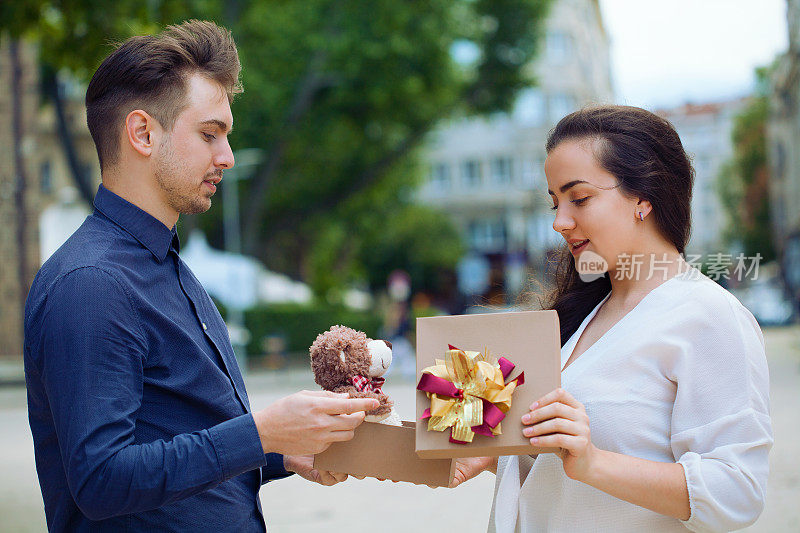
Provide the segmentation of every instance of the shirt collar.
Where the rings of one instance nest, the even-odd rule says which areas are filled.
[[[163,261],[167,255],[172,245],[179,251],[179,245],[175,228],[170,229],[160,221],[148,213],[107,189],[101,183],[94,200],[95,209],[100,212],[131,235],[153,254],[159,262]]]

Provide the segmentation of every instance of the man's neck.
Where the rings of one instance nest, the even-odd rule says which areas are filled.
[[[170,231],[177,223],[179,214],[168,207],[159,194],[142,186],[137,186],[131,183],[130,180],[122,179],[110,173],[103,172],[102,181],[105,188],[146,212],[164,224]]]

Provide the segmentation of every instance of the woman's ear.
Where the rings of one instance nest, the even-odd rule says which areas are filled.
[[[125,122],[125,138],[131,147],[142,156],[148,157],[153,154],[153,149],[156,143],[156,128],[160,127],[155,119],[143,110],[138,109],[130,112],[126,117]]]
[[[639,220],[643,221],[649,214],[652,210],[652,205],[650,201],[643,199],[639,199],[635,207],[634,217]]]

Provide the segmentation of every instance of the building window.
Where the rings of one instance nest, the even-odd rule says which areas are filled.
[[[481,173],[480,162],[476,160],[467,160],[462,165],[462,175],[464,186],[470,188],[476,188],[480,187],[481,181]]]
[[[556,30],[548,33],[546,37],[546,54],[548,62],[555,64],[561,64],[566,62],[572,54],[572,37],[567,33],[562,31]]]
[[[695,168],[696,172],[702,179],[706,179],[711,177],[710,175],[712,171],[711,164],[711,160],[707,155],[703,155],[695,158]]]
[[[522,163],[522,186],[527,189],[534,189],[539,187],[543,172],[543,162],[541,158],[525,158]]]
[[[450,166],[445,163],[437,163],[432,165],[431,170],[430,182],[433,189],[439,191],[444,191],[450,189]]]
[[[493,183],[501,185],[506,185],[511,183],[512,179],[512,174],[511,170],[512,162],[510,158],[506,157],[500,157],[492,160],[491,165],[491,174]]]
[[[496,252],[505,250],[506,234],[505,222],[501,219],[485,219],[470,221],[468,228],[470,245],[476,250],[480,252]]]
[[[550,98],[550,118],[552,122],[556,122],[568,114],[574,111],[576,107],[575,99],[570,95],[563,93],[555,93]]]
[[[560,234],[553,229],[553,216],[549,213],[543,213],[532,216],[528,220],[527,229],[528,247],[531,252],[558,248],[564,242]]]
[[[515,104],[514,113],[514,118],[520,123],[525,126],[533,127],[542,125],[545,118],[545,111],[544,98],[540,89],[531,88],[521,91],[518,96]]]

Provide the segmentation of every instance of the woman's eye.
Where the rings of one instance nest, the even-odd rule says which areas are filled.
[[[574,204],[579,206],[584,204],[587,199],[588,201],[589,197],[589,196],[581,198],[580,198],[570,201]]]

